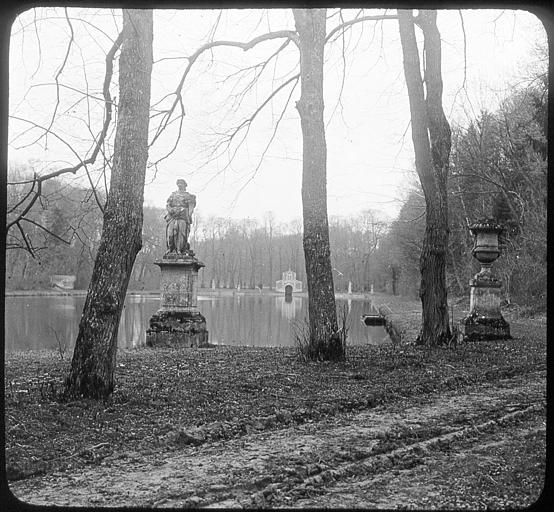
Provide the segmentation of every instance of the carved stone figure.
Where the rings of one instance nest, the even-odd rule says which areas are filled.
[[[178,190],[172,193],[167,201],[167,212],[164,218],[167,222],[166,231],[167,254],[175,253],[180,254],[186,254],[190,252],[190,246],[188,239],[192,222],[192,214],[196,205],[196,196],[186,191],[187,183],[182,179],[177,179]]]
[[[196,205],[196,197],[186,191],[187,184],[182,178],[177,181],[178,190],[172,193],[167,201],[166,225],[166,239],[167,251],[161,259],[154,262],[161,269],[160,290],[160,307],[150,319],[149,327],[146,331],[146,346],[164,346],[205,347],[209,346],[205,317],[201,313],[197,305],[198,271],[206,265],[195,258],[188,242],[193,212]]]

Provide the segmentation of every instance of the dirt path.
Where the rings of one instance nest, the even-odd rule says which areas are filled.
[[[524,481],[531,474],[539,473],[544,464],[546,371],[470,388],[463,391],[431,395],[365,411],[341,415],[276,430],[270,430],[194,447],[189,445],[171,451],[147,456],[129,452],[106,458],[100,465],[73,472],[56,473],[11,483],[10,487],[15,496],[26,503],[68,506],[150,506],[173,507],[202,506],[227,507],[287,506],[302,507],[441,507],[445,504],[487,508],[486,504],[521,503],[517,485],[534,486],[538,497],[542,484],[537,479]],[[469,482],[475,492],[466,496]]]

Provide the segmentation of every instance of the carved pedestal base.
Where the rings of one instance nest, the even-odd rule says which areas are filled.
[[[491,276],[487,275],[482,277],[478,274],[475,278],[470,281],[471,290],[470,295],[470,310],[469,315],[460,321],[460,334],[463,340],[468,341],[473,341],[503,339],[511,339],[509,323],[502,317],[500,310],[500,282]]]
[[[163,311],[159,311],[150,318],[150,327],[146,333],[146,342],[147,346],[192,347],[200,348],[209,346],[205,319],[200,312]]]
[[[150,326],[146,333],[146,346],[208,347],[208,332],[206,328],[206,320],[197,308],[197,290],[198,270],[205,265],[194,258],[192,251],[185,254],[166,254],[163,259],[155,262],[161,268],[161,308],[150,318]]]

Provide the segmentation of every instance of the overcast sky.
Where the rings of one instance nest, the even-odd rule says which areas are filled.
[[[186,81],[183,96],[185,112],[182,135],[173,154],[147,173],[145,205],[163,206],[178,177],[186,178],[191,192],[197,194],[197,209],[203,216],[214,215],[237,218],[261,218],[266,211],[273,211],[280,222],[301,218],[301,193],[302,145],[299,117],[294,105],[300,94],[300,86],[284,88],[253,123],[230,165],[228,157],[237,147],[211,161],[206,157],[225,131],[235,128],[262,103],[270,91],[298,71],[298,49],[290,43],[275,61],[271,63],[239,107],[230,100],[247,84],[249,75],[236,74],[239,70],[264,60],[279,47],[283,41],[270,41],[247,53],[239,49],[219,48],[199,59]],[[404,80],[397,20],[357,24],[344,37],[326,47],[325,82],[325,112],[328,155],[328,206],[330,215],[351,215],[370,208],[394,217],[411,182],[415,180],[407,94]],[[71,25],[67,22],[63,9],[43,8],[23,13],[13,24],[10,51],[10,114],[45,127],[49,125],[56,100],[56,76],[60,85],[60,102],[52,129],[60,138],[37,139],[41,132],[25,121],[9,120],[9,160],[21,162],[34,157],[39,173],[74,164],[92,147],[91,133],[98,134],[102,123],[102,87],[105,55],[122,24],[120,10],[68,9]],[[534,50],[537,43],[545,45],[546,34],[538,18],[524,11],[464,10],[462,20],[458,11],[439,11],[438,24],[442,39],[444,92],[443,105],[451,124],[465,125],[483,109],[492,110],[505,95],[526,76],[538,58]],[[208,39],[220,11],[205,10],[187,11],[156,10],[154,16],[154,68],[152,78],[152,105],[174,90],[187,63],[185,58]],[[291,10],[232,10],[221,14],[213,39],[246,41],[263,32],[295,28]],[[155,162],[175,144],[177,122],[151,148],[149,162]],[[75,37],[62,72],[57,76],[66,56],[71,29]],[[328,32],[339,22],[338,15],[328,19]],[[111,86],[112,94],[117,96],[117,72]],[[344,19],[352,19],[357,11],[345,11]],[[289,106],[283,115],[282,110],[290,94]],[[171,96],[158,106],[168,105]],[[276,121],[280,126],[273,136]]]

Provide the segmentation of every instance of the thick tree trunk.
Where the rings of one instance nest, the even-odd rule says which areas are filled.
[[[310,333],[311,356],[318,359],[335,360],[344,358],[344,352],[338,330],[330,252],[327,206],[326,171],[326,146],[323,113],[324,109],[323,94],[323,62],[326,31],[326,9],[292,9],[299,38],[301,83],[301,96],[296,106],[300,115],[303,138],[303,166],[302,189],[303,217],[303,241],[309,302],[308,306]]]
[[[445,269],[448,244],[447,178],[451,139],[451,132],[442,108],[441,47],[440,36],[436,24],[436,11],[419,11],[418,21],[424,33],[425,81],[428,95],[425,99],[412,11],[399,10],[398,14],[405,73],[411,113],[412,137],[414,146],[416,169],[420,178],[426,202],[426,227],[420,261],[421,280],[420,293],[422,304],[422,328],[418,340],[421,344],[436,345],[446,343],[451,337],[449,322]]]
[[[114,161],[107,204],[104,215],[102,235],[80,323],[69,376],[66,381],[66,392],[70,395],[97,398],[108,396],[113,390],[118,327],[129,280],[136,255],[141,247],[143,197],[146,165],[148,153],[147,147],[152,61],[153,18],[151,10],[123,10],[123,39],[120,58],[119,89],[119,113],[116,131],[114,151]]]

